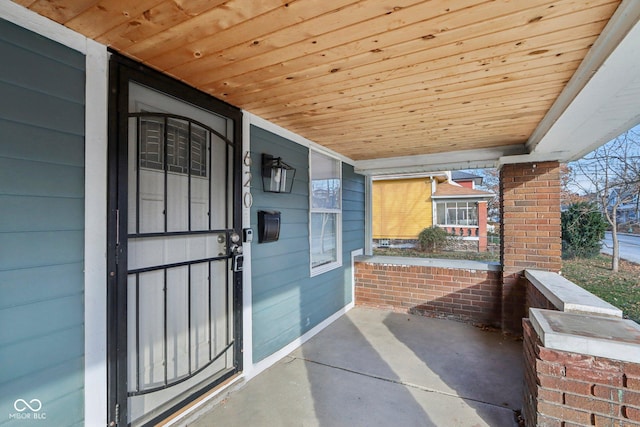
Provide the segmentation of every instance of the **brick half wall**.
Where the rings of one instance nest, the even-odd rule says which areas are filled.
[[[525,369],[525,399],[523,413],[527,427],[542,426],[552,427],[571,426],[640,426],[640,365],[616,360],[544,348],[529,319],[523,319]]]
[[[357,261],[355,265],[355,301],[357,305],[388,309],[416,314],[495,326],[500,326],[500,305],[501,301],[500,288],[501,272],[496,270],[423,265],[407,265],[402,263],[401,258],[397,258],[393,263]]]
[[[525,311],[528,317],[529,309],[532,308],[539,308],[551,310],[557,310],[557,307],[529,280],[525,278],[526,294],[526,304]]]

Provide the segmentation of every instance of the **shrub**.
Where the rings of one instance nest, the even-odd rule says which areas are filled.
[[[562,241],[563,257],[568,258],[578,257],[583,258],[590,258],[598,255],[601,248],[601,240],[603,239],[607,224],[602,215],[593,203],[580,202],[571,205],[568,210],[561,214]]]
[[[432,226],[421,231],[418,237],[418,241],[420,250],[427,252],[435,252],[439,250],[446,244],[447,240],[448,234],[445,230],[441,228],[436,226]]]

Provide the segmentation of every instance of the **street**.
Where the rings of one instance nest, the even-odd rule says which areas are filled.
[[[621,259],[623,259],[640,264],[640,235],[634,235],[618,233],[619,246]],[[602,242],[602,248],[601,252],[611,255],[612,253],[612,246],[611,233],[606,231],[605,238]]]

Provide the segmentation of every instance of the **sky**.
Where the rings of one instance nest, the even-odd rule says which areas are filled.
[[[569,185],[570,189],[579,194],[583,194],[594,191],[592,182],[578,171],[576,166],[578,162],[585,162],[584,157],[583,158],[573,162],[569,162],[568,165],[572,168],[574,175]],[[634,160],[638,163],[640,163],[640,124],[629,130],[631,136],[635,134],[635,140],[638,141],[634,146],[635,149],[631,151],[632,160]],[[463,170],[466,172],[483,176],[487,175],[487,169],[473,169],[469,170]],[[610,141],[605,145],[614,143],[615,137],[614,140]],[[588,158],[591,153],[584,156]]]
[[[593,152],[591,152],[583,157],[583,158],[573,162],[569,162],[568,164],[573,170],[573,182],[570,187],[579,194],[583,194],[594,191],[593,178],[585,176],[580,172],[578,163],[582,163],[584,169],[587,170],[592,169],[588,163],[589,158]],[[636,174],[638,170],[637,166],[640,165],[640,125],[638,125],[628,131],[627,130],[629,138],[634,140],[636,143],[627,143],[630,150],[627,154],[627,160],[632,163],[636,164]],[[610,146],[615,145],[615,138],[603,146]],[[612,159],[612,165],[615,165],[615,159]],[[612,153],[610,154],[614,155],[617,153]],[[625,134],[621,134],[620,137]]]

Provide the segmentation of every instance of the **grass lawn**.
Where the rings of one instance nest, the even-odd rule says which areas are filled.
[[[592,259],[583,259],[563,260],[563,276],[606,301],[621,309],[626,317],[640,323],[640,265],[621,260],[618,274],[611,272],[611,256],[602,255]]]

